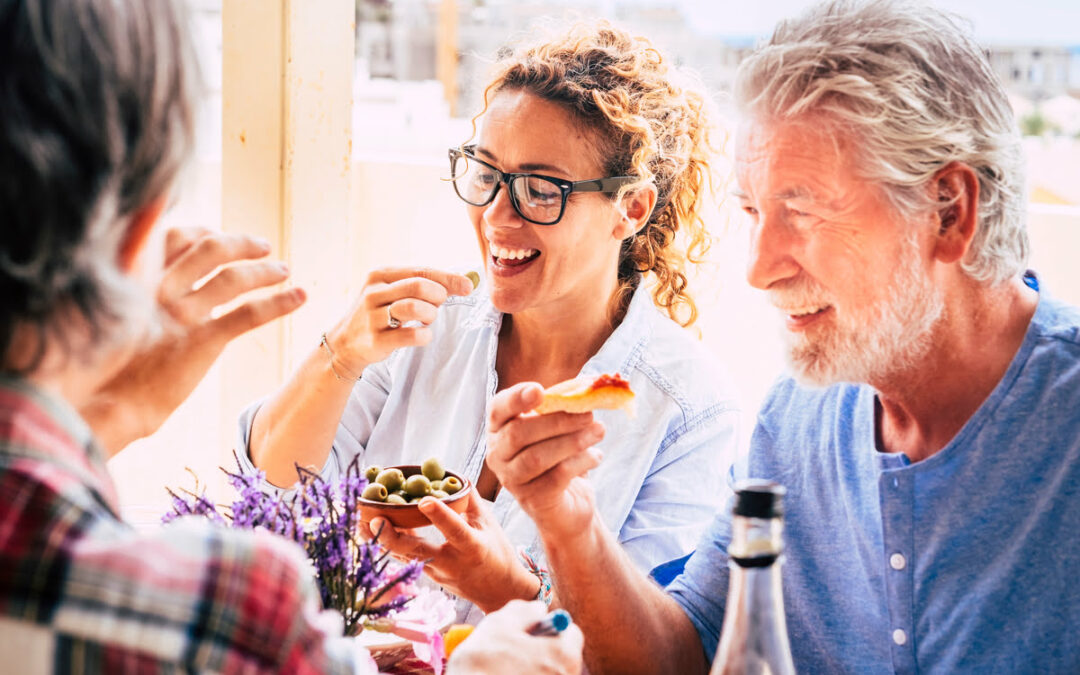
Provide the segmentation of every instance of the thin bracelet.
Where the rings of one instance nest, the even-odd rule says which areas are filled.
[[[351,373],[349,378],[344,377],[339,374],[335,365],[335,356],[329,345],[326,331],[321,336],[320,345],[327,353],[331,370],[336,379],[340,381],[357,381],[361,379],[361,377],[353,377]]]

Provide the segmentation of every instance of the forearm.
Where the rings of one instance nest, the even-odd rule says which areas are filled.
[[[707,672],[707,666],[697,633],[678,604],[635,568],[616,540],[595,516],[589,528],[571,540],[563,537],[544,541],[559,604],[567,609],[585,634],[585,658],[591,674],[645,672],[690,674]]]
[[[325,351],[317,349],[310,353],[290,379],[257,411],[253,420],[248,449],[253,463],[265,472],[269,482],[282,487],[291,485],[298,479],[294,465],[322,467],[329,455],[337,429],[355,381],[335,375]]]

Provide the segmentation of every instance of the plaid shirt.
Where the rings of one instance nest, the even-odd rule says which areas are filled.
[[[64,672],[135,673],[184,672],[303,673],[350,672],[375,668],[353,640],[329,637],[341,632],[340,616],[320,611],[318,595],[299,546],[267,533],[216,529],[204,521],[186,518],[153,534],[138,533],[118,518],[116,492],[106,470],[105,459],[86,424],[67,404],[21,382],[0,379],[0,672]]]

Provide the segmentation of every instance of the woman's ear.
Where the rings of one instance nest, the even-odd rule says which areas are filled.
[[[149,236],[164,210],[167,203],[167,196],[162,196],[136,212],[130,220],[119,250],[117,263],[124,273],[131,273],[134,269],[137,261],[147,242]]]
[[[647,225],[657,202],[657,191],[655,185],[649,184],[625,195],[621,201],[621,217],[616,223],[612,234],[615,239],[622,240],[634,235]]]
[[[978,216],[979,182],[975,171],[969,165],[959,162],[952,162],[943,168],[935,175],[931,188],[931,197],[940,205],[932,219],[937,229],[934,250],[934,257],[941,262],[951,263],[963,260],[978,229]]]

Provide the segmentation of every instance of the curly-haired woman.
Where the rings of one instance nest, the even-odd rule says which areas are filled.
[[[548,585],[534,526],[486,466],[488,405],[495,392],[525,381],[549,385],[586,373],[622,373],[637,394],[637,413],[551,414],[516,444],[547,446],[552,465],[574,455],[580,469],[590,468],[600,515],[640,568],[647,569],[690,552],[721,499],[722,474],[736,440],[737,408],[725,375],[687,329],[697,311],[687,291],[685,265],[704,250],[707,238],[700,214],[711,173],[707,97],[672,71],[656,48],[605,23],[581,24],[555,37],[505,51],[486,94],[474,139],[449,153],[455,191],[464,200],[483,256],[486,281],[475,293],[468,278],[435,270],[383,269],[372,273],[358,300],[279,391],[241,416],[241,440],[247,456],[275,485],[289,485],[295,477],[294,463],[319,465],[330,476],[360,454],[365,465],[413,464],[433,455],[474,482],[479,496],[461,517],[436,500],[424,500],[420,506],[447,538],[440,544],[387,527],[381,540],[399,555],[428,559],[429,576],[488,612],[512,599],[545,596]]]

